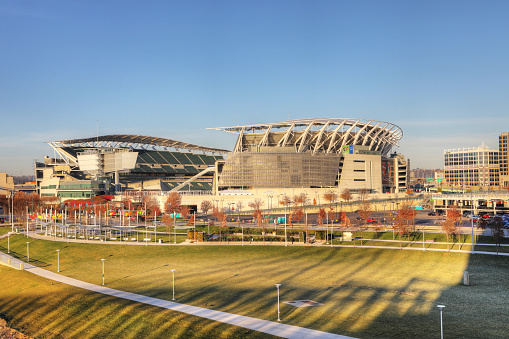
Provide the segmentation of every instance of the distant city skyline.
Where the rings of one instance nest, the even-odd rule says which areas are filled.
[[[378,1],[214,1],[158,1],[147,3],[131,1],[66,1],[42,2],[30,0],[22,2],[0,2],[0,28],[2,32],[0,62],[0,114],[3,128],[0,137],[0,171],[13,175],[33,175],[33,162],[53,153],[47,141],[96,136],[99,120],[99,134],[137,134],[169,138],[211,147],[233,149],[236,135],[205,129],[211,127],[266,123],[305,118],[348,118],[386,121],[402,127],[403,137],[396,151],[410,159],[412,168],[443,168],[443,150],[453,148],[476,147],[484,143],[492,149],[498,149],[498,134],[509,131],[508,96],[509,65],[506,60],[509,48],[505,42],[509,26],[506,19],[509,3],[502,1],[428,1],[424,2]]]

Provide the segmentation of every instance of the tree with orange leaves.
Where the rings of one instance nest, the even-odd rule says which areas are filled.
[[[228,225],[226,223],[227,217],[226,212],[225,214],[224,210],[213,207],[212,212],[212,216],[218,220],[221,224],[221,225],[219,228],[219,235],[220,243],[222,240],[222,228],[224,228]]]
[[[450,207],[447,213],[446,219],[443,223],[442,225],[442,229],[446,235],[447,239],[447,243],[449,243],[449,239],[451,235],[458,234],[459,234],[459,229],[458,224],[457,224],[461,217],[461,214],[457,207],[458,206],[453,205],[455,206]]]
[[[317,221],[319,226],[323,226],[323,221],[326,217],[326,212],[324,208],[320,208],[317,217]]]
[[[410,221],[415,217],[416,211],[412,207],[410,203],[407,202],[402,204],[400,208],[397,212],[395,223],[392,228],[398,232],[400,241],[400,249],[401,247],[402,235],[410,233],[412,229],[410,225]]]
[[[258,198],[253,201],[254,202],[250,202],[249,201],[248,206],[252,208],[253,212],[253,216],[257,222],[258,226],[258,227],[262,227],[263,237],[263,241],[265,245],[265,224],[263,221],[263,214],[261,209],[264,203],[261,199]]]
[[[337,193],[332,190],[327,190],[323,195],[323,199],[327,201],[329,204],[329,214],[332,219],[335,219],[336,217],[335,213],[334,215],[334,210],[333,203],[334,205],[338,198],[338,197]]]

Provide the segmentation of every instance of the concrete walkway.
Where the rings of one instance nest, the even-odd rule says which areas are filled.
[[[376,241],[394,244],[398,246],[356,245],[344,245],[319,243],[309,244],[297,242],[292,245],[289,241],[288,246],[298,246],[303,247],[307,246],[316,247],[336,247],[359,248],[369,248],[393,250],[431,251],[490,255],[509,256],[509,253],[485,251],[458,250],[454,249],[436,248],[429,247],[432,245],[451,245],[451,243],[443,242],[426,242],[424,247],[420,247],[422,241],[402,241],[403,247],[399,247],[399,240],[362,239],[365,241]],[[111,245],[166,246],[242,246],[242,242],[198,242],[200,243],[184,242],[175,244],[170,242],[160,244],[152,242],[148,243],[142,242],[101,241],[95,240],[69,239],[57,237],[47,236],[40,233],[33,232],[29,232],[27,236],[37,239],[61,242],[99,244]],[[284,242],[268,242],[264,243],[260,241],[251,243],[245,240],[244,246],[285,246]],[[497,246],[494,244],[484,244],[476,243],[475,246]],[[507,247],[509,244],[501,244],[500,247]],[[419,247],[410,247],[407,245],[419,245]],[[464,243],[465,246],[470,246],[470,243]],[[25,234],[23,232],[19,234]]]
[[[71,278],[25,263],[24,267],[26,271],[48,279],[91,291],[125,299],[150,305],[188,314],[220,322],[241,327],[284,338],[301,339],[315,338],[346,339],[353,339],[355,338],[290,325],[233,314],[174,302],[122,291],[81,281]]]

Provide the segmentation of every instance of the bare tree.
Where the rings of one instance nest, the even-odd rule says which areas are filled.
[[[497,255],[499,255],[499,249],[502,238],[504,238],[503,222],[499,219],[500,220],[495,220],[492,224],[492,234],[497,250]]]
[[[369,190],[364,188],[360,190],[359,197],[360,200],[363,201],[367,200],[369,196]]]
[[[351,190],[345,189],[341,192],[340,197],[340,198],[347,202],[348,204],[353,198],[353,197],[350,191]]]
[[[213,205],[212,201],[207,200],[203,200],[200,207],[201,209],[203,214],[207,214],[208,211],[212,209]]]

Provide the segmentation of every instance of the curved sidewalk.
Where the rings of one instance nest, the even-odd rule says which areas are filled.
[[[216,321],[253,330],[284,338],[300,339],[317,338],[344,339],[353,339],[355,338],[296,326],[244,316],[173,302],[109,288],[107,287],[96,285],[71,278],[25,263],[25,270],[29,272],[48,279],[56,281],[87,290],[112,296],[146,304],[167,309],[192,315]]]

